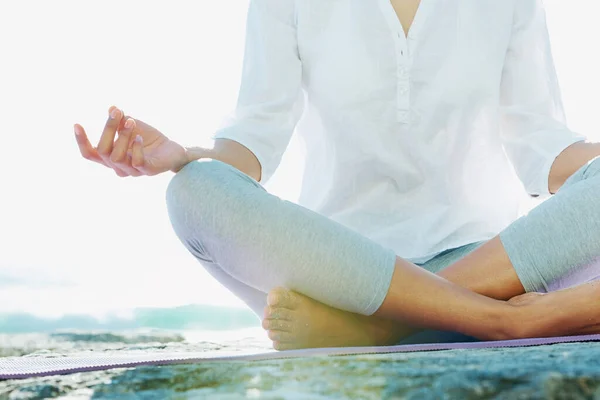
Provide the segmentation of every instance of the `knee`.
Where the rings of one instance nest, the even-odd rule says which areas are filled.
[[[183,168],[175,174],[169,183],[166,192],[166,199],[167,207],[171,221],[176,220],[185,215],[193,208],[196,212],[203,207],[208,206],[213,200],[219,196],[219,188],[222,183],[230,178],[231,172],[224,163],[213,160],[202,160],[189,163]]]
[[[169,216],[173,223],[192,220],[196,223],[203,219],[203,216],[208,216],[212,221],[219,210],[235,208],[238,202],[246,196],[248,191],[255,189],[255,185],[261,186],[249,177],[230,165],[217,160],[205,159],[186,164],[171,180],[166,190],[166,200]]]

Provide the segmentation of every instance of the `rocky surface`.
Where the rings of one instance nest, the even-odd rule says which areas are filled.
[[[117,333],[105,332],[60,332],[48,334],[39,333],[31,334],[0,334],[0,357],[15,356],[21,356],[38,352],[59,352],[66,353],[81,350],[96,350],[100,351],[116,349],[120,349],[129,344],[143,345],[148,344],[152,345],[170,343],[180,343],[185,340],[184,335],[177,333],[154,331],[141,332],[121,332]]]
[[[576,343],[525,348],[466,350],[378,355],[327,357],[254,362],[236,362],[156,367],[144,367],[0,382],[0,399],[41,399],[45,398],[76,399],[184,399],[192,398],[225,399],[259,398],[266,399],[497,399],[600,399],[600,343]],[[227,342],[190,342],[175,335],[170,343],[163,334],[164,342],[153,341],[146,335],[144,343],[108,342],[103,352],[174,351],[195,351],[240,348],[249,349],[266,348],[267,342],[260,337]],[[78,353],[84,350],[83,343],[96,343],[87,350],[98,351],[99,342],[69,340],[74,338],[101,339],[93,335],[67,337],[65,348],[56,345],[53,351],[39,350],[29,356],[46,356]]]

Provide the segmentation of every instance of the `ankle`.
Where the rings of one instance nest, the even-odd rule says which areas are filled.
[[[488,310],[478,323],[473,332],[461,332],[475,337],[479,339],[495,341],[516,339],[527,333],[524,331],[528,328],[529,324],[524,324],[524,320],[522,314],[518,308],[502,301],[499,305]]]
[[[505,312],[503,312],[499,319],[500,324],[495,340],[508,340],[521,339],[535,337],[539,327],[545,323],[539,318],[535,318],[536,312],[535,314],[530,306],[523,306],[506,303],[507,307]]]
[[[418,329],[407,326],[397,321],[382,318],[372,317],[377,319],[372,319],[370,324],[371,328],[371,336],[373,339],[375,345],[393,345],[398,343],[403,339],[418,331]]]

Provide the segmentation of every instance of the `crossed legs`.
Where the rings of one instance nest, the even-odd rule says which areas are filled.
[[[366,238],[324,217],[267,193],[257,182],[229,165],[213,160],[202,160],[188,165],[173,178],[167,193],[168,208],[175,231],[183,243],[218,279],[260,315],[269,300],[264,323],[277,348],[384,343],[397,340],[408,332],[407,325],[457,331],[484,339],[578,333],[593,330],[600,321],[600,307],[595,308],[599,294],[594,283],[546,296],[526,295],[506,302],[491,299],[505,300],[528,291],[547,291],[556,289],[566,282],[581,283],[591,279],[594,272],[588,267],[600,253],[599,234],[600,211],[590,206],[590,201],[600,198],[600,184],[596,184],[598,166],[590,163],[570,178],[559,193],[490,241],[436,275],[404,260]]]

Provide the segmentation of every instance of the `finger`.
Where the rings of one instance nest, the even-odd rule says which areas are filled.
[[[132,166],[141,172],[144,172],[143,169],[145,166],[145,159],[143,151],[143,138],[138,134],[135,138],[132,149]]]
[[[122,116],[117,128],[117,131],[120,132],[124,129],[124,126],[128,119],[132,119],[134,118],[130,116],[125,114],[124,110],[121,110]]]
[[[97,150],[101,158],[106,162],[107,162],[109,158],[112,151],[115,135],[123,114],[117,107],[112,106],[109,110],[109,117],[106,123],[98,145]]]
[[[105,161],[98,153],[96,149],[92,146],[88,139],[84,129],[81,125],[75,124],[74,129],[75,134],[77,142],[79,146],[82,156],[88,160],[96,162],[114,170],[117,175],[121,177],[125,177],[129,175],[129,174],[121,170],[110,163]],[[135,171],[134,170],[135,176],[138,176],[139,172]]]
[[[119,168],[129,176],[133,176],[135,177],[143,175],[143,174],[131,165],[131,159],[128,153],[130,139],[135,131],[135,121],[130,118],[119,132],[119,136],[114,145],[114,147],[110,157],[110,161],[114,168]]]
[[[121,177],[125,177],[129,176],[129,174],[122,170],[118,168],[113,168],[117,176]]]
[[[87,136],[83,127],[79,124],[75,124],[74,129],[76,140],[81,154],[84,158],[107,166],[103,161],[96,150],[91,144]]]
[[[132,167],[127,171],[130,176],[138,177],[143,175],[145,174],[136,169]]]
[[[112,162],[118,165],[122,164],[128,161],[126,156],[129,145],[130,139],[135,126],[135,123],[133,119],[128,119],[124,124],[123,128],[119,130],[119,135],[114,145],[110,158]]]
[[[130,118],[134,123],[135,124],[133,130],[134,132],[137,126],[136,120],[132,117],[128,115],[127,116],[123,110],[120,111],[124,114],[119,124],[118,131],[119,135],[125,128],[125,124]],[[135,139],[135,135],[131,134],[129,138],[128,149],[132,149],[131,148]]]

